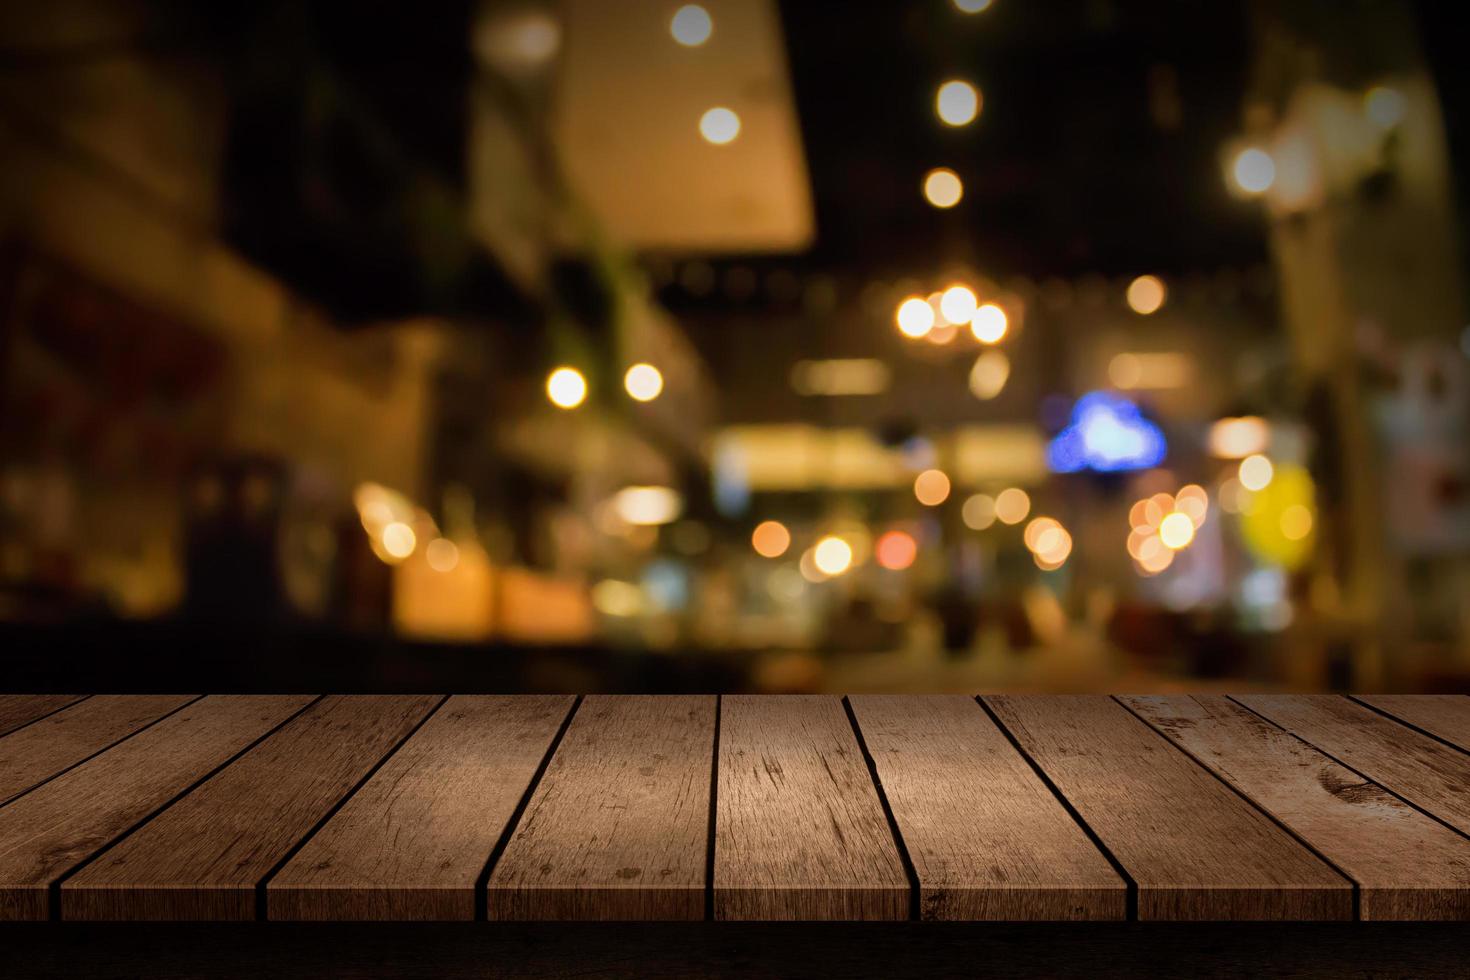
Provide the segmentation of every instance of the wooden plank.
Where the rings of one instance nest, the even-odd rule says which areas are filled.
[[[1470,918],[1470,841],[1435,821],[1306,744],[1222,696],[1126,698],[1126,704],[1273,815],[1360,885],[1362,919],[1459,920]]]
[[[1137,884],[1138,919],[1188,920],[1227,919],[1351,919],[1352,885],[1280,828],[1112,699],[1101,696],[990,696],[985,701],[1080,814]]]
[[[1394,716],[1466,751],[1470,751],[1470,696],[1460,695],[1361,695],[1356,699]]]
[[[591,696],[583,701],[488,882],[487,913],[490,919],[520,920],[543,919],[703,919],[716,698],[711,696],[657,697]]]
[[[47,715],[83,699],[86,695],[46,695],[0,694],[0,735],[4,735]]]
[[[1470,756],[1351,701],[1335,695],[1249,695],[1235,699],[1387,789],[1431,813],[1465,833],[1470,834]]]
[[[1126,918],[1128,886],[973,698],[966,696],[884,696],[853,696],[849,700],[919,880],[922,919],[1005,920],[1120,919]]]
[[[312,700],[310,696],[214,696],[198,701],[0,809],[0,921],[48,917],[48,888],[53,882],[254,742]]]
[[[840,699],[827,696],[733,696],[723,698],[720,733],[713,914],[719,919],[907,919],[912,890],[879,797]]]
[[[41,782],[113,744],[194,699],[198,695],[102,695],[87,699],[41,719],[0,739],[0,803],[10,800]]]
[[[256,886],[320,820],[442,700],[439,696],[328,696],[313,706],[61,885],[61,912],[64,919],[190,920],[253,919],[256,912]]]
[[[268,883],[268,918],[290,920],[474,920],[476,881],[535,775],[573,703],[571,696],[521,697],[456,696],[451,698]]]

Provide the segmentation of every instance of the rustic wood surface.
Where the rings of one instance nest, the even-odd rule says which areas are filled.
[[[897,846],[846,711],[838,698],[827,696],[733,696],[722,699],[714,867],[714,917],[722,919],[902,919],[908,917],[911,892]]]
[[[1067,798],[1137,884],[1139,919],[1343,919],[1352,917],[1352,884],[1110,697],[994,696],[985,700]]]
[[[0,694],[0,736],[83,699],[84,695],[44,695]]]
[[[1424,696],[1402,695],[1364,695],[1356,699],[1383,712],[1470,752],[1470,695],[1432,695]]]
[[[48,888],[63,875],[94,856],[309,703],[311,697],[213,696],[192,704],[124,742],[0,808],[0,919],[42,919],[48,916]]]
[[[1470,755],[1429,738],[1350,700],[1331,696],[1297,696],[1253,695],[1237,697],[1238,701],[1414,805],[1450,824],[1463,833],[1470,834]]]
[[[0,804],[91,756],[195,699],[196,695],[100,695],[79,702],[35,721],[0,739]]]
[[[629,697],[591,696],[583,701],[488,883],[488,916],[492,919],[703,919],[712,752],[717,700],[711,696]]]
[[[62,916],[71,919],[248,919],[256,917],[256,886],[323,817],[443,699],[438,696],[327,696],[61,886]]]
[[[921,885],[920,914],[924,919],[995,920],[1122,919],[1126,916],[1127,885],[974,699],[966,696],[853,696],[850,701]]]
[[[467,696],[1,696],[0,734],[0,919],[595,920],[709,920],[708,929],[753,929],[722,920],[1054,920],[1057,929],[1117,928],[1105,919],[1470,920],[1470,753],[1456,746],[1470,722],[1470,698],[1294,696],[1126,697],[813,696],[563,697]]]
[[[1457,920],[1470,918],[1470,840],[1428,817],[1304,743],[1222,696],[1123,698],[1131,708],[1280,821],[1360,886],[1362,919]]]
[[[477,878],[536,774],[573,702],[572,697],[453,696],[268,883],[267,916],[284,920],[474,920]]]

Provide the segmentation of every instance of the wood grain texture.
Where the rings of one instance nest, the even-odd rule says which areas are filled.
[[[0,738],[0,803],[10,800],[39,783],[135,732],[194,699],[198,695],[100,695],[79,702]]]
[[[267,884],[267,918],[287,920],[473,920],[476,882],[574,702],[572,697],[457,696],[450,698]]]
[[[310,696],[213,696],[194,703],[0,809],[0,920],[47,918],[49,885],[265,734],[312,700]]]
[[[86,695],[50,695],[0,694],[0,735],[6,734],[37,719],[83,699]]]
[[[1423,920],[1462,920],[1470,918],[1470,841],[1412,808],[1384,790],[1223,696],[1125,698],[1126,704],[1273,815],[1360,885],[1362,919]]]
[[[1333,695],[1241,695],[1236,700],[1419,807],[1431,813],[1465,833],[1470,834],[1470,756],[1347,699]]]
[[[920,914],[923,919],[998,920],[1125,919],[1127,885],[972,697],[957,696],[854,696],[849,699],[920,883]]]
[[[1362,695],[1357,699],[1421,729],[1470,753],[1470,696],[1462,695]]]
[[[488,918],[510,920],[559,919],[701,919],[704,909],[710,782],[717,699],[712,696],[637,697],[591,696],[583,701],[488,881]]]
[[[733,696],[723,698],[720,733],[713,913],[717,919],[907,919],[912,889],[876,789],[841,700],[828,696]]]
[[[60,888],[63,919],[192,920],[255,918],[255,887],[319,821],[442,700],[439,696],[373,696],[325,697],[69,880]]]
[[[1352,886],[1298,842],[1112,699],[1101,696],[988,696],[986,702],[1137,883],[1138,919],[1204,920],[1215,919],[1344,919],[1352,917]]]

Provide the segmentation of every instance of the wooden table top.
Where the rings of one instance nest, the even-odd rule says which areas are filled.
[[[0,920],[814,920],[1387,920],[1470,920],[1470,696],[984,696],[522,696],[0,695]]]

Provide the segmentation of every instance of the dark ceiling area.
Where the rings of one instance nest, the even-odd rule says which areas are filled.
[[[1220,147],[1240,126],[1240,103],[1250,62],[1246,13],[1241,4],[1121,3],[1104,0],[996,4],[981,17],[956,16],[949,3],[839,4],[789,0],[781,6],[817,210],[819,239],[808,261],[843,273],[921,272],[947,261],[963,261],[1007,275],[1121,275],[1147,271],[1176,274],[1255,262],[1265,257],[1258,217],[1229,198],[1221,176]],[[969,78],[983,91],[979,123],[956,130],[940,125],[932,108],[935,88],[949,77]],[[936,165],[957,170],[965,184],[965,198],[951,211],[931,209],[919,195],[923,174]]]

